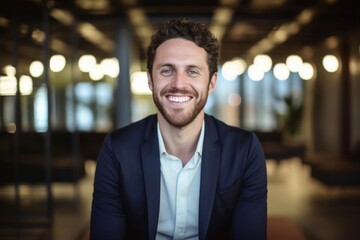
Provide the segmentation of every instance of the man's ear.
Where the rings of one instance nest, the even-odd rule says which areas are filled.
[[[147,71],[148,85],[149,88],[152,92],[153,90],[153,83],[150,72],[149,71],[148,69]]]
[[[217,72],[215,72],[212,76],[209,83],[209,89],[208,94],[210,94],[215,91],[215,87],[217,82],[217,78],[218,78]]]

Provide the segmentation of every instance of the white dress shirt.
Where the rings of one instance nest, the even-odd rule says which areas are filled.
[[[196,150],[194,154],[187,164],[183,167],[180,159],[167,153],[165,147],[161,133],[160,128],[158,123],[158,134],[161,168],[161,181],[160,204],[159,219],[156,238],[158,240],[181,239],[187,239],[194,240],[198,239],[198,224],[199,202],[200,184],[201,164],[201,160],[204,136],[205,123],[203,123],[199,139],[197,145]]]

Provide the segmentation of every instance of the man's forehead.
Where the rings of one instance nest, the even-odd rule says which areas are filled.
[[[191,41],[183,39],[169,39],[161,44],[156,50],[155,53],[155,61],[160,58],[163,59],[169,59],[169,60],[173,59],[174,61],[177,59],[187,59],[190,61],[193,59],[194,64],[200,60],[205,60],[206,62],[207,57],[207,53],[203,48],[199,47],[194,43]]]
[[[195,48],[195,49],[197,48],[202,50],[206,52],[205,49],[199,46],[194,42],[190,40],[183,38],[171,38],[166,40],[160,44],[159,45],[156,49],[156,52],[160,47],[160,49],[165,47],[164,46],[172,45],[176,45],[178,47],[185,46],[183,47]]]

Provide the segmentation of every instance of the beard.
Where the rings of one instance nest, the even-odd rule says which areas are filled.
[[[160,93],[160,97],[154,91],[153,96],[154,102],[157,108],[164,118],[169,124],[177,128],[182,128],[188,125],[196,119],[199,114],[204,108],[207,101],[207,93],[205,96],[201,95],[197,92],[195,90],[191,91],[175,88],[170,89],[164,88]],[[186,94],[193,96],[194,100],[197,101],[189,110],[189,107],[185,108],[177,109],[168,109],[161,103],[160,98],[165,96],[172,93],[173,94],[177,93]]]

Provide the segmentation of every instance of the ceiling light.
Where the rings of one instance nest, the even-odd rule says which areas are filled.
[[[214,24],[219,24],[226,25],[231,21],[232,17],[233,11],[228,8],[222,7],[221,8],[217,8],[214,13],[213,20]]]
[[[0,95],[4,96],[15,95],[15,94],[17,90],[17,82],[15,77],[13,76],[0,76]]]
[[[82,72],[89,72],[96,64],[96,59],[93,55],[87,54],[85,54],[79,58],[78,64],[79,68]]]
[[[230,61],[227,61],[222,65],[221,70],[222,77],[226,80],[231,81],[235,80],[235,79],[245,71],[246,65],[245,61],[243,59],[239,58],[236,58]]]
[[[286,64],[290,71],[293,72],[298,72],[302,66],[303,62],[302,58],[300,56],[296,55],[289,55],[286,60]]]
[[[326,47],[329,49],[336,49],[338,47],[339,43],[339,41],[337,37],[333,36],[328,38],[327,38],[325,42]]]
[[[64,10],[58,9],[53,9],[50,13],[51,16],[64,25],[69,26],[73,25],[74,21],[75,23],[73,15],[69,12]]]
[[[233,62],[236,69],[236,73],[239,75],[243,74],[245,72],[247,65],[245,61],[241,58],[235,58],[231,61]]]
[[[273,41],[276,43],[282,43],[286,41],[288,37],[288,36],[287,32],[282,29],[280,29],[276,31],[273,35]]]
[[[27,75],[22,75],[19,80],[19,86],[21,95],[30,95],[32,93],[33,89],[33,81],[31,77]]]
[[[66,64],[66,60],[64,56],[59,54],[57,55],[53,55],[50,59],[49,66],[50,64],[50,70],[54,72],[59,72],[63,70]]]
[[[284,63],[279,63],[275,64],[273,71],[275,77],[279,80],[287,80],[290,74],[290,72],[286,64]]]
[[[337,71],[339,67],[339,62],[336,56],[332,55],[327,55],[323,58],[322,62],[325,69],[327,71],[332,73]]]
[[[119,63],[118,59],[114,57],[115,58],[109,58],[103,59],[100,63],[101,68],[103,73],[113,78],[116,78],[119,74]]]
[[[256,81],[261,81],[264,77],[264,73],[260,68],[260,67],[254,64],[253,64],[249,66],[248,71],[248,75],[251,80]]]
[[[299,76],[304,80],[310,80],[314,75],[314,70],[313,66],[309,63],[303,63],[299,71]]]
[[[33,61],[30,65],[29,69],[31,76],[36,77],[38,77],[42,75],[44,71],[44,67],[42,63],[43,62],[37,61]]]
[[[210,26],[209,27],[210,31],[214,34],[220,42],[225,32],[225,30],[227,26],[231,21],[233,14],[233,10],[228,7],[220,7],[215,9]]]
[[[259,54],[261,55],[257,55],[254,59],[254,64],[258,66],[262,69],[263,72],[267,72],[271,69],[272,65],[272,60],[269,56],[264,54]]]
[[[76,0],[76,4],[82,8],[86,10],[102,10],[109,7],[109,1],[107,0],[95,0],[97,1],[91,0]]]
[[[35,42],[40,43],[41,43],[45,40],[45,36],[44,32],[38,29],[35,29],[32,33],[32,38]]]
[[[112,52],[115,47],[115,45],[113,41],[109,39],[99,30],[93,25],[89,23],[81,23],[83,24],[79,24],[78,30],[84,38],[88,41],[92,43],[101,49],[108,52]]]
[[[313,18],[315,14],[315,10],[309,8],[304,10],[298,15],[297,19],[298,23],[302,24],[303,25],[310,23]]]
[[[298,23],[296,22],[291,22],[286,24],[285,24],[282,26],[284,30],[286,30],[288,33],[289,34],[293,35],[299,32],[300,31],[300,27]]]
[[[104,74],[100,65],[101,64],[97,64],[90,70],[89,75],[90,79],[94,81],[98,81],[102,79],[104,76]]]
[[[141,25],[147,22],[146,18],[145,13],[142,9],[138,8],[133,8],[128,11],[128,15],[132,24],[136,26],[139,25]]]
[[[67,44],[61,40],[58,39],[54,37],[52,37],[51,40],[51,47],[55,52],[70,53],[71,51],[71,47]]]
[[[213,26],[212,24],[209,28],[210,30],[219,41],[221,40],[225,32],[225,30],[224,26],[218,25],[213,24]]]
[[[16,71],[15,67],[14,67],[10,65],[6,65],[5,67],[4,65],[3,72],[8,76],[15,76],[16,72]]]
[[[132,74],[131,75],[131,91],[133,94],[140,95],[151,95],[152,93],[150,89],[149,90],[148,81],[147,72],[143,71],[142,72],[138,71],[140,72],[135,72]]]

